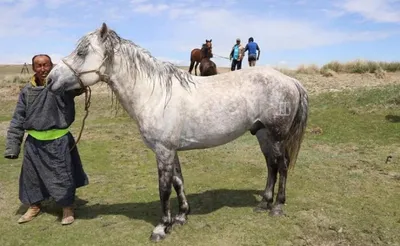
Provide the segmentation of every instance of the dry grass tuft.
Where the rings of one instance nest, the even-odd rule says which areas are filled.
[[[380,67],[378,67],[374,72],[376,78],[381,79],[382,79],[386,78],[387,74],[387,72]]]
[[[360,74],[365,73],[374,73],[378,70],[382,70],[388,72],[400,72],[400,62],[383,62],[366,60],[356,59],[358,60],[350,61],[345,63],[341,63],[337,61],[333,61],[322,66],[321,70],[331,69],[337,73],[356,73]],[[381,74],[381,71],[377,72]]]
[[[15,74],[11,74],[13,75],[7,75],[2,79],[2,83],[10,84],[26,84],[28,82],[32,75],[27,74],[29,75]]]
[[[320,69],[317,65],[313,64],[309,65],[301,65],[297,68],[296,72],[298,73],[309,74],[316,74],[320,73]]]
[[[334,70],[330,69],[321,69],[320,72],[322,76],[327,77],[333,77],[337,75],[337,74]]]

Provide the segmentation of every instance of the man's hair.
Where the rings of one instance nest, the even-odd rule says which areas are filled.
[[[255,41],[254,40],[253,36],[252,38],[251,36],[248,41],[251,42]]]
[[[36,57],[43,56],[47,57],[50,61],[50,62],[53,67],[53,64],[50,56],[46,54],[36,54],[38,55],[34,55],[32,58],[32,69],[34,66],[34,61]]]

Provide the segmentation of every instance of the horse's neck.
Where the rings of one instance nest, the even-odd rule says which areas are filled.
[[[144,71],[139,72],[134,69],[125,67],[123,69],[116,66],[111,79],[110,87],[118,97],[120,102],[127,112],[134,118],[138,120],[139,115],[147,110],[151,110],[151,108],[160,103],[165,96],[165,93],[157,80],[153,81],[158,77],[154,74],[154,78],[146,76],[148,73]]]
[[[115,58],[112,75],[112,82],[110,86],[120,99],[121,103],[132,116],[139,114],[145,111],[150,111],[157,107],[164,108],[166,102],[169,102],[171,95],[175,94],[177,90],[184,90],[184,87],[191,85],[187,84],[193,82],[189,74],[182,71],[175,67],[165,63],[156,61],[148,54],[129,43],[123,48],[124,52],[120,52]],[[183,86],[180,83],[179,79],[184,79]]]

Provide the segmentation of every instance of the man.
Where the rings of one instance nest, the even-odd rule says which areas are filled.
[[[40,202],[51,197],[63,208],[62,226],[74,223],[74,215],[73,206],[76,188],[89,184],[88,179],[83,169],[76,145],[71,151],[75,141],[68,129],[75,119],[75,108],[74,97],[83,94],[82,89],[63,93],[59,95],[49,92],[47,87],[46,77],[53,67],[51,59],[46,53],[32,57],[32,68],[35,73],[28,84],[21,90],[15,110],[7,132],[6,146],[4,156],[9,159],[18,159],[20,152],[20,148],[25,132],[28,133],[24,146],[23,159],[19,182],[19,198],[22,203],[30,206],[25,214],[19,218],[18,223],[28,222],[38,215],[41,209]]]
[[[255,66],[256,62],[256,60],[259,60],[260,54],[260,49],[257,43],[255,42],[253,37],[250,37],[248,41],[248,43],[245,48],[245,50],[244,52],[248,51],[248,58],[249,66]],[[257,52],[258,50],[258,54],[257,56]]]
[[[244,48],[241,44],[241,40],[238,38],[236,39],[236,43],[233,47],[230,54],[231,66],[231,71],[234,71],[235,69],[240,70],[242,65],[242,60],[244,56]]]

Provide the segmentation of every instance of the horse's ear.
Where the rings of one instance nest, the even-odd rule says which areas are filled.
[[[212,39],[210,39],[210,42],[212,42]]]
[[[106,24],[104,23],[103,23],[101,28],[100,30],[100,34],[101,38],[105,38],[108,33],[108,28]]]

